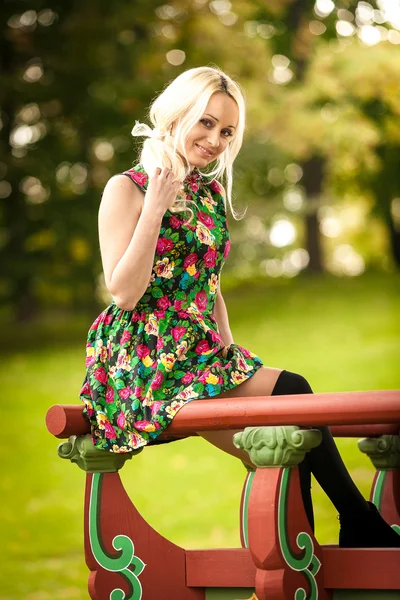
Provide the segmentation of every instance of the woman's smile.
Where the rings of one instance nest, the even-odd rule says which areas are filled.
[[[213,153],[212,153],[205,148],[199,144],[196,143],[195,145],[197,148],[200,154],[206,158],[211,158],[213,155]]]

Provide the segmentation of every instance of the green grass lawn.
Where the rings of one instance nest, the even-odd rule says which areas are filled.
[[[84,472],[56,456],[57,441],[46,432],[44,418],[47,408],[54,403],[78,403],[78,392],[84,376],[84,352],[86,331],[91,322],[80,322],[71,329],[73,339],[67,337],[68,324],[58,323],[53,338],[34,327],[15,330],[12,342],[8,331],[4,333],[9,350],[1,359],[2,419],[1,453],[4,466],[0,484],[2,502],[0,529],[2,533],[0,583],[0,600],[86,600],[87,569],[84,563],[82,543]],[[356,279],[310,278],[249,284],[224,292],[235,341],[257,353],[267,366],[279,367],[304,374],[316,392],[400,388],[398,361],[400,345],[400,321],[399,276],[367,275]],[[201,439],[193,438],[158,447],[147,448],[122,470],[121,475],[129,494],[147,520],[161,533],[176,543],[191,548],[239,546],[238,517],[240,497],[245,471],[240,462],[216,449]],[[317,537],[321,543],[336,543],[338,527],[335,510],[315,484],[314,495],[317,523]],[[339,444],[346,463],[363,492],[367,497],[373,472],[368,459],[356,450],[356,440],[340,440]]]

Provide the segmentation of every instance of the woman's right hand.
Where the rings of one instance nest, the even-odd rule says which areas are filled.
[[[174,174],[171,169],[157,167],[152,177],[149,177],[149,182],[147,190],[145,194],[144,203],[144,207],[156,212],[165,213],[168,208],[172,207],[178,193],[182,186],[182,183],[178,181],[173,181]]]

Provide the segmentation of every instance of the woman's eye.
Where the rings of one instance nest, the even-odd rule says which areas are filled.
[[[208,124],[212,126],[213,124],[210,120],[206,119],[202,119],[201,122],[203,124],[208,128]],[[225,138],[226,137],[230,137],[232,136],[232,132],[229,130],[223,130],[222,132]]]

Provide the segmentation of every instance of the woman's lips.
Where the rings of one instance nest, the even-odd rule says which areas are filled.
[[[196,144],[195,145],[199,151],[201,155],[207,158],[211,158],[213,155],[202,147],[200,145]]]

